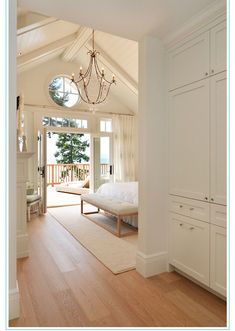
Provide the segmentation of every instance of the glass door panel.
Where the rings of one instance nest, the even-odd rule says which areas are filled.
[[[93,163],[94,161],[93,167],[94,189],[94,193],[102,184],[113,181],[113,170],[111,148],[111,137],[109,136],[102,136],[100,137],[94,137],[93,140]]]

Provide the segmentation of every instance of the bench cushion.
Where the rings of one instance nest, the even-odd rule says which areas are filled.
[[[27,195],[27,203],[30,203],[38,201],[41,199],[40,195],[34,194],[32,195]]]
[[[85,194],[81,195],[81,200],[85,201],[101,209],[111,213],[112,214],[119,216],[124,216],[136,214],[138,213],[138,207],[135,205],[128,202],[122,201],[115,198],[109,197],[102,195],[94,193],[95,194]]]

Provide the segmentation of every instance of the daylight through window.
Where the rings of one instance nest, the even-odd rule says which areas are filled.
[[[71,79],[67,77],[63,76],[58,76],[53,79],[48,86],[49,94],[51,98],[56,104],[60,106],[71,107],[75,105],[80,99],[79,92],[75,83],[71,82]]]

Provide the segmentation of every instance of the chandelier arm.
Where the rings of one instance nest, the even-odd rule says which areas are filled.
[[[85,78],[87,78],[88,76],[89,81],[91,76],[93,63],[93,59],[91,56],[90,61],[88,67],[86,71],[82,76]]]
[[[84,75],[81,68],[79,78],[76,82],[74,79],[74,75],[73,73],[71,81],[77,85],[78,91],[82,101],[89,104],[99,104],[103,102],[107,99],[110,89],[111,85],[116,82],[114,76],[112,80],[110,81],[106,79],[104,73],[104,69],[100,70],[98,63],[97,56],[99,52],[95,50],[94,34],[94,30],[92,30],[92,50],[89,50],[87,54],[90,55],[90,59],[88,67]],[[92,78],[96,79],[98,86],[95,88],[98,88],[98,93],[96,97],[92,101],[89,97],[88,87],[89,87]],[[78,84],[81,83],[81,85]]]
[[[109,89],[110,91],[111,84],[109,84],[105,95],[103,99],[101,99],[100,103],[104,102],[106,100],[109,93]]]
[[[95,72],[97,77],[97,79],[101,85],[104,76],[102,74],[99,69],[97,62],[97,60],[95,60],[94,63]]]
[[[104,77],[104,76],[100,70],[98,64],[97,58],[95,58],[94,64],[96,72],[99,77]]]
[[[84,90],[86,97],[88,101],[88,103],[91,103],[91,101],[89,97],[87,89],[87,85],[84,84]]]
[[[102,80],[99,87],[98,95],[96,99],[96,103],[99,102],[100,98],[101,99],[103,91],[103,87],[104,87],[102,83]]]

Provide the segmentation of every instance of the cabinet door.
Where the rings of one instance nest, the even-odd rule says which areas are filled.
[[[211,243],[211,247],[210,268],[210,287],[214,290],[223,295],[226,296],[226,229],[215,225],[211,225],[211,234],[210,232],[211,237],[210,239]]]
[[[205,285],[209,285],[209,224],[207,223],[191,219],[190,218],[175,214],[172,213],[170,221],[169,253],[169,262],[177,268],[182,271],[191,276]]]
[[[226,70],[226,59],[227,55],[226,48],[226,22],[223,22],[212,29],[211,30],[210,40],[211,46],[211,57],[210,55],[211,61],[210,65],[211,69],[211,74],[220,72]]]
[[[209,193],[209,108],[209,83],[207,79],[176,90],[170,93],[169,108],[169,190],[171,194],[200,200],[204,201],[208,201]]]
[[[211,201],[216,203],[226,205],[226,124],[227,120],[226,103],[226,73],[224,72],[211,77],[211,167],[210,190],[210,197]]]
[[[171,90],[207,77],[209,73],[209,32],[205,32],[199,36],[189,41],[169,52],[168,58],[169,68],[169,89]]]

